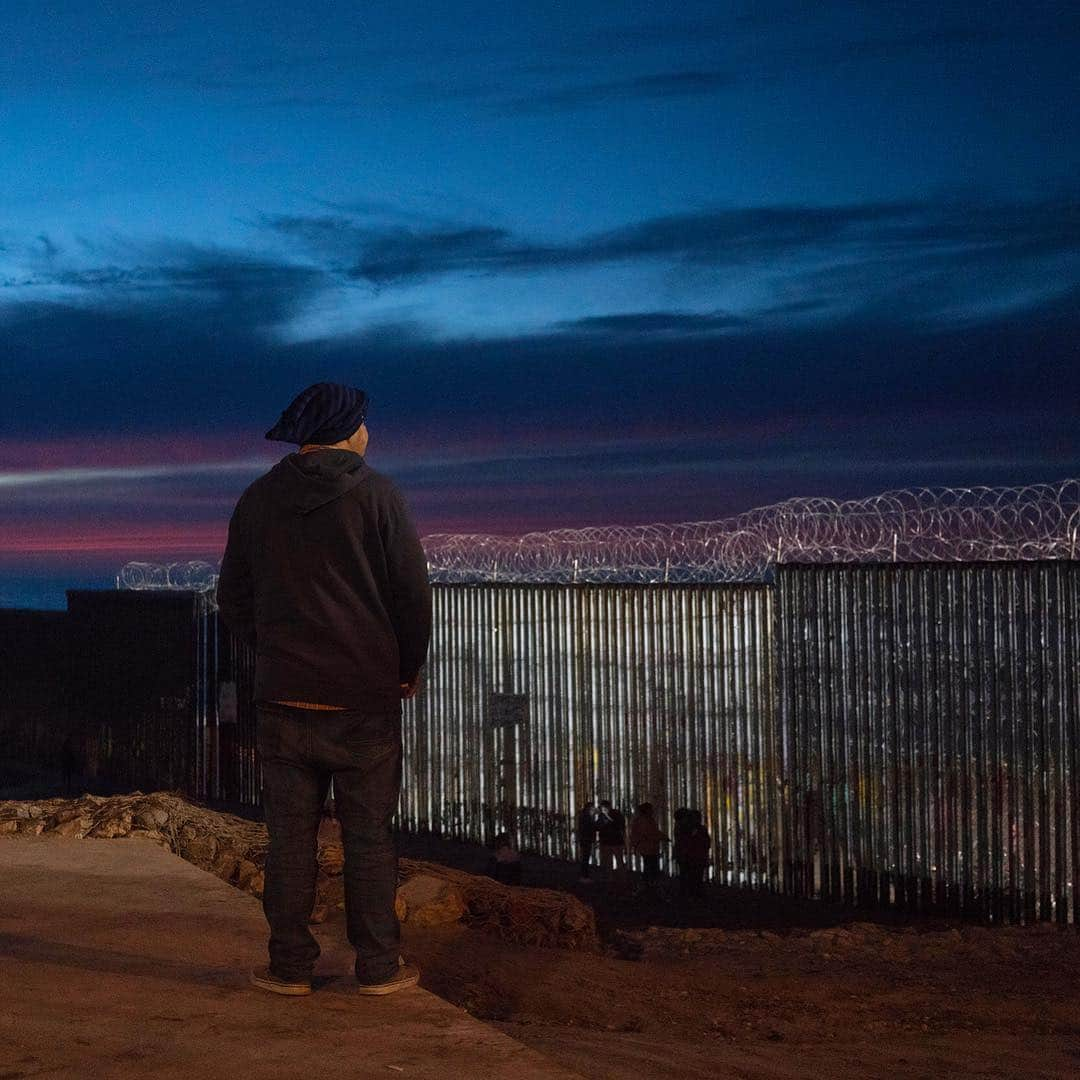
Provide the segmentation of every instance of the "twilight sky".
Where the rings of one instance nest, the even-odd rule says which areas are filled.
[[[308,383],[328,379],[362,387],[372,396],[370,463],[399,480],[423,533],[712,519],[793,495],[859,496],[898,486],[1024,483],[1080,475],[1080,63],[1080,15],[1073,3],[824,1],[809,3],[625,2],[401,3],[75,1],[0,8],[0,606],[63,607],[65,587],[107,587],[126,560],[219,559],[229,515],[241,490],[290,449],[262,438],[289,400]]]

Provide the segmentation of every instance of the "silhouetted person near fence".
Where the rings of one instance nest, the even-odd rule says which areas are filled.
[[[593,852],[596,842],[597,831],[596,814],[594,803],[589,801],[578,811],[575,828],[575,834],[579,857],[579,881],[584,882],[591,881],[590,874],[590,866]]]
[[[685,898],[699,897],[702,893],[704,875],[708,865],[711,848],[711,838],[702,821],[702,814],[699,810],[679,809],[674,817],[676,821],[674,855],[679,868],[680,894]]]
[[[495,842],[495,848],[492,858],[492,869],[491,876],[501,883],[517,886],[521,884],[522,868],[521,856],[515,846],[509,833],[504,832],[497,836]]]
[[[631,852],[640,857],[643,862],[643,875],[645,884],[651,886],[658,882],[660,875],[659,865],[661,849],[661,845],[669,839],[661,830],[656,820],[653,805],[647,802],[639,805],[630,823],[629,842]]]
[[[613,865],[616,877],[620,881],[625,880],[626,872],[625,859],[626,837],[626,817],[619,811],[613,808],[610,800],[602,800],[597,818],[597,837],[599,842],[601,866],[606,869],[609,865]]]
[[[281,994],[308,994],[319,947],[308,927],[316,892],[318,827],[331,778],[342,832],[347,935],[356,952],[355,970],[362,993],[383,994],[417,984],[419,971],[400,957],[400,930],[394,908],[398,864],[391,829],[401,782],[401,699],[415,695],[431,631],[431,595],[424,551],[396,486],[365,464],[367,398],[362,390],[321,382],[302,391],[265,437],[301,446],[243,491],[232,516],[217,591],[220,613],[232,631],[254,647],[257,738],[263,773],[262,799],[269,836],[263,903],[269,927],[269,966],[251,972],[253,985]]]

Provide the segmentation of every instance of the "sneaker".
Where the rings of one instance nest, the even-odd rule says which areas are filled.
[[[382,981],[375,983],[367,983],[359,980],[358,993],[368,995],[384,995],[418,985],[420,974],[418,966],[404,962],[403,958],[399,958],[399,966],[397,972]]]
[[[272,974],[267,966],[250,971],[250,983],[258,988],[282,995],[293,996],[307,995],[312,993],[312,984],[310,980],[286,980],[280,979]]]

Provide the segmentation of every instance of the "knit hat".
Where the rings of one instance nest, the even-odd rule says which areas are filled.
[[[283,412],[276,425],[264,435],[266,439],[303,445],[309,443],[331,444],[349,438],[365,421],[370,401],[364,391],[334,383],[323,382],[311,385],[301,392]]]

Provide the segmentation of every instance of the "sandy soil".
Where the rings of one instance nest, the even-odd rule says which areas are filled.
[[[606,947],[602,956],[515,947],[461,927],[405,931],[429,988],[585,1077],[594,1078],[897,1078],[987,1077],[1080,1079],[1080,932],[1061,927],[985,927],[888,911],[858,913],[843,906],[711,885],[700,900],[663,902],[650,894],[637,896],[604,877],[582,886],[573,865],[526,855],[524,883],[567,889],[593,905]],[[483,873],[489,853],[482,847],[435,838],[401,837],[402,852]]]
[[[409,932],[406,943],[424,968],[424,985],[585,1077],[892,1077],[1080,1077],[1080,936],[1063,929],[958,927],[928,930],[854,922],[844,927],[790,933],[652,928],[618,933],[602,956],[517,948],[458,926]]]
[[[1074,928],[989,928],[880,913],[857,915],[846,908],[714,886],[698,901],[635,895],[612,881],[581,885],[574,865],[526,856],[525,883],[569,890],[594,906],[605,945],[602,954],[522,947],[459,924],[423,930],[405,925],[405,949],[422,964],[424,986],[579,1075],[591,1078],[819,1077],[826,1078],[1054,1077],[1080,1079],[1080,936]],[[483,873],[491,854],[482,847],[427,838],[401,838],[402,853]],[[344,914],[333,908],[318,936],[345,941]]]

